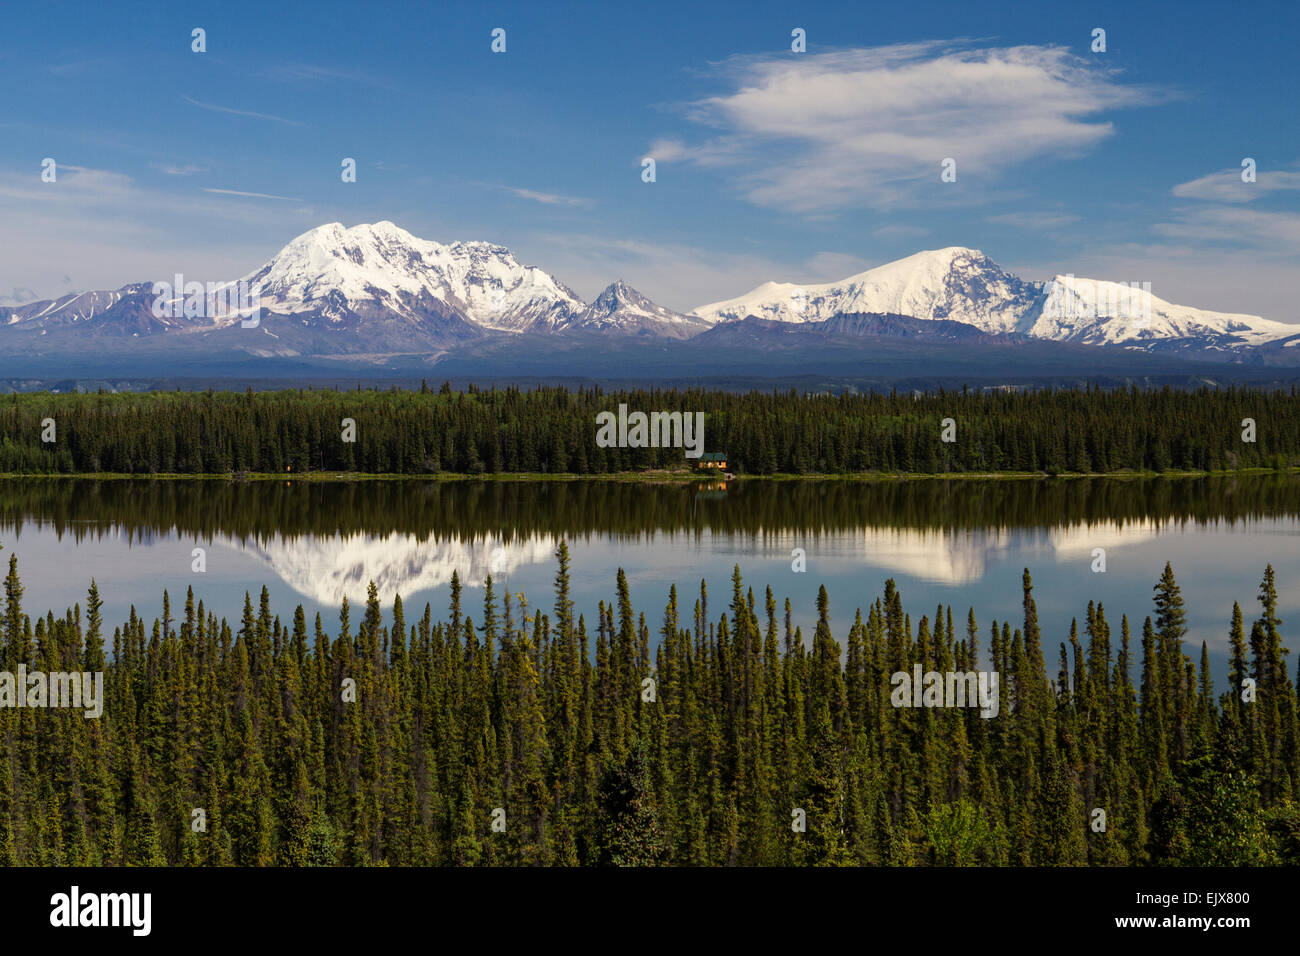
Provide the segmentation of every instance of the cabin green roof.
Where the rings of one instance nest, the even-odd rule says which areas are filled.
[[[714,462],[725,461],[728,456],[724,453],[715,452],[713,453],[704,453],[699,460],[703,462]]]

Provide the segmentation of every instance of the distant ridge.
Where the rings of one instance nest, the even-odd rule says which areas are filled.
[[[541,267],[522,264],[506,247],[482,241],[441,243],[416,237],[389,221],[346,227],[335,221],[298,235],[262,266],[220,287],[256,287],[261,293],[248,310],[213,314],[160,309],[152,281],[0,309],[0,350],[12,359],[85,364],[87,339],[94,340],[96,353],[147,356],[162,352],[189,365],[228,361],[231,356],[289,359],[340,357],[369,364],[392,355],[424,355],[431,363],[500,339],[527,338],[534,357],[581,348],[590,359],[630,341],[692,342],[702,349],[738,341],[757,348],[806,348],[814,364],[836,340],[888,337],[937,346],[941,342],[976,342],[1006,347],[1035,341],[1102,346],[1229,364],[1300,365],[1300,327],[1243,314],[1213,312],[1177,305],[1119,283],[1060,275],[1047,282],[1026,281],[1009,273],[978,250],[962,246],[923,251],[835,282],[808,285],[768,282],[742,296],[710,303],[684,315],[657,304],[619,279],[589,303]],[[245,321],[255,307],[259,321]]]

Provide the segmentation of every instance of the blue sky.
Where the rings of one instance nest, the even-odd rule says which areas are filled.
[[[499,241],[591,298],[616,277],[677,310],[739,294],[766,280],[826,282],[929,247],[970,245],[1030,279],[1065,273],[1151,284],[1154,295],[1179,303],[1300,322],[1300,147],[1297,7],[1281,3],[1013,4],[1009,3],[263,4],[18,4],[6,11],[0,65],[0,303],[173,275],[212,281],[249,273],[297,234],[321,223],[390,220],[427,239]],[[1240,183],[1242,158],[1257,161],[1257,183]],[[791,53],[791,29],[806,30],[807,53]],[[956,159],[957,182],[940,183],[940,162]],[[358,182],[341,182],[340,162],[354,157]],[[59,164],[55,184],[39,178],[45,156]],[[206,29],[207,53],[191,52],[193,28]],[[642,182],[641,159],[656,157],[656,182]],[[506,29],[506,53],[490,52],[494,27]],[[1106,29],[1106,52],[1090,51],[1095,27]]]

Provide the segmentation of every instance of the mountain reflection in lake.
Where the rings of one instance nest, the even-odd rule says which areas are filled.
[[[467,586],[466,613],[480,617],[476,591],[490,571],[501,592],[524,593],[531,607],[549,610],[557,542],[570,543],[575,609],[593,622],[598,601],[612,598],[617,567],[626,570],[635,604],[655,632],[671,584],[676,583],[684,611],[690,611],[705,580],[713,619],[730,603],[732,567],[737,564],[760,604],[769,585],[780,605],[790,597],[794,622],[810,634],[818,586],[826,585],[839,640],[858,607],[868,607],[892,576],[914,621],[946,604],[961,623],[972,604],[984,631],[994,619],[1020,622],[1020,570],[1031,568],[1048,661],[1090,599],[1102,601],[1114,626],[1127,613],[1136,633],[1151,608],[1151,590],[1166,560],[1172,562],[1188,604],[1189,654],[1208,641],[1217,679],[1226,679],[1225,647],[1232,601],[1239,601],[1249,621],[1265,563],[1276,568],[1283,620],[1300,620],[1300,479],[1278,475],[1233,478],[908,481],[740,481],[722,487],[617,481],[296,482],[0,480],[0,544],[19,557],[28,614],[82,603],[91,577],[98,581],[110,627],[126,619],[132,604],[150,621],[160,614],[163,589],[180,603],[188,586],[218,614],[237,619],[245,593],[269,589],[274,612],[287,622],[298,603],[333,630],[342,598],[361,603],[372,579],[386,605],[400,593],[410,616],[430,601],[436,614],[445,609],[453,570]],[[205,549],[206,573],[191,571],[195,547]],[[806,552],[806,573],[792,571],[794,549]],[[1097,548],[1105,549],[1106,573],[1092,572]]]

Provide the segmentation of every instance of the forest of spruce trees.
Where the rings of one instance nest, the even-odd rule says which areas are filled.
[[[957,865],[1300,864],[1300,751],[1297,747],[1297,690],[1288,675],[1272,567],[1265,569],[1254,619],[1236,605],[1223,616],[1231,651],[1231,685],[1215,691],[1204,644],[1197,662],[1186,654],[1183,598],[1169,566],[1155,587],[1153,613],[1134,631],[1092,602],[1066,635],[1043,634],[1026,569],[1022,620],[978,622],[974,609],[956,624],[950,607],[913,619],[893,582],[850,622],[831,621],[824,587],[813,635],[790,629],[791,605],[746,589],[737,568],[724,608],[702,586],[694,598],[672,591],[657,621],[633,607],[620,569],[614,597],[589,623],[569,599],[569,551],[559,545],[553,598],[546,610],[483,581],[481,607],[468,607],[459,577],[452,577],[447,615],[409,620],[399,597],[385,613],[373,584],[356,620],[345,601],[335,629],[297,609],[288,622],[249,597],[234,628],[189,594],[179,609],[163,594],[162,615],[151,623],[137,613],[107,634],[98,590],[62,615],[28,616],[16,557],[9,560],[2,619],[4,669],[105,672],[103,717],[86,720],[81,710],[0,709],[0,863],[31,865]],[[999,715],[984,720],[976,709],[892,707],[890,675],[915,665],[940,671],[991,668],[1001,674]]]
[[[1087,473],[1255,468],[1285,469],[1300,466],[1300,391],[1229,389],[1173,390],[1101,389],[842,395],[662,389],[614,391],[557,387],[453,390],[446,383],[438,390],[383,390],[100,394],[15,394],[0,400],[0,474],[192,474],[348,472],[409,475],[506,473],[595,475],[690,465],[681,448],[607,448],[596,445],[596,415],[624,404],[631,410],[700,412],[705,415],[705,451],[727,454],[729,471],[751,474],[792,474],[1004,472]],[[946,419],[952,419],[952,441],[940,440]],[[345,420],[352,421],[354,441],[344,440]]]

